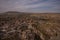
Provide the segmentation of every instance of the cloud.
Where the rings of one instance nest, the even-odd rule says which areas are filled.
[[[0,11],[10,11],[10,10],[13,10],[14,11],[15,10],[15,11],[26,11],[27,13],[29,10],[30,12],[43,12],[44,11],[45,12],[45,11],[47,12],[50,11],[51,12],[53,11],[53,12],[57,12],[57,11],[60,12],[60,0],[8,0],[8,1],[7,0],[0,0],[0,7],[1,8]],[[51,11],[51,10],[53,10]]]

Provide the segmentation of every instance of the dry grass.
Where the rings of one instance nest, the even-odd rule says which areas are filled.
[[[22,13],[22,14],[18,12],[18,14],[16,11],[15,15],[13,11],[13,15],[11,12],[11,14],[9,13],[1,14],[0,17],[0,30],[3,30],[3,27],[6,31],[4,32],[6,33],[10,31],[14,31],[11,29],[17,30],[17,29],[21,23],[25,22],[24,21],[27,23],[31,23],[33,27],[34,26],[38,31],[39,29],[40,34],[37,35],[39,35],[41,39],[48,40],[60,40],[59,36],[60,38],[60,14],[56,13],[55,14],[53,13],[48,13],[50,14],[47,13],[43,14],[45,13],[41,14],[37,14],[37,13],[34,14],[30,13],[32,14],[24,13],[26,14]],[[18,33],[12,33],[12,37],[9,38],[7,34],[5,39],[1,39],[3,40],[20,40],[17,34]],[[11,36],[10,34],[9,36]],[[42,38],[41,36],[42,34]],[[1,38],[3,38],[2,36]],[[39,38],[39,40],[40,40],[40,39]]]

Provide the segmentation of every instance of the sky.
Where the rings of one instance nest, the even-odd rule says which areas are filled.
[[[15,11],[24,12],[35,12],[44,13],[49,12],[60,13],[60,0],[0,0],[0,12]]]

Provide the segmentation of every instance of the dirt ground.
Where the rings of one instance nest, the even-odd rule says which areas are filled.
[[[4,13],[1,13],[0,16],[0,39],[3,40],[60,40],[60,14],[58,13],[27,13],[13,12],[8,12]]]

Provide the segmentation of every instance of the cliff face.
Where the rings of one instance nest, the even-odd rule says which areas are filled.
[[[20,14],[16,12],[15,14],[13,13],[13,14],[9,14],[13,12],[7,13],[6,14],[0,15],[0,38],[1,40],[60,40],[60,14],[24,14],[22,13],[22,14],[21,13]],[[14,15],[13,15],[14,14]]]

